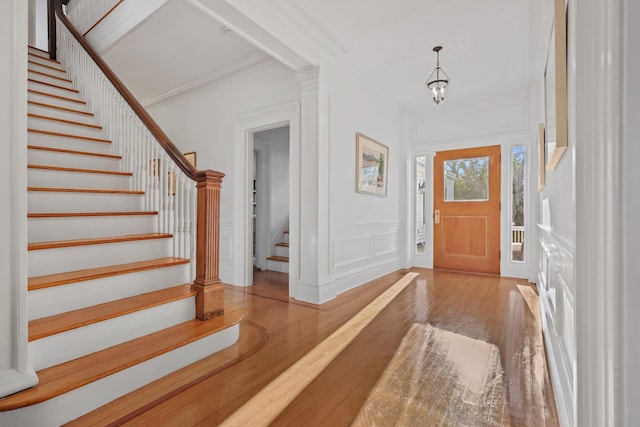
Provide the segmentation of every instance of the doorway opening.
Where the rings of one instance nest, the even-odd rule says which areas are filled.
[[[281,291],[288,299],[288,279],[284,277],[289,275],[289,220],[290,204],[289,197],[290,191],[289,178],[290,148],[290,127],[288,125],[261,131],[253,133],[253,179],[251,187],[252,213],[253,283],[257,284],[262,282],[265,276],[262,272],[271,272],[268,276],[283,284]]]

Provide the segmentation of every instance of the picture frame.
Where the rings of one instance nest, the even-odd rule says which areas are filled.
[[[191,163],[193,167],[197,168],[197,158],[196,153],[197,152],[194,151],[190,152],[184,153],[185,158]]]
[[[543,122],[538,125],[538,184],[537,191],[540,192],[542,191],[545,185],[545,168],[545,126]]]
[[[544,76],[545,96],[545,150],[547,157],[546,170],[554,170],[568,147],[568,121],[567,78],[567,10],[565,0],[554,0],[554,16]]]
[[[356,192],[383,197],[387,197],[389,147],[363,134],[358,132],[356,135]]]

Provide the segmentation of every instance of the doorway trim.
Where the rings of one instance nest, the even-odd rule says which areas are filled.
[[[500,265],[501,276],[528,278],[532,274],[530,270],[537,265],[533,255],[526,258],[524,262],[512,262],[508,254],[510,250],[510,245],[505,236],[510,236],[510,212],[504,201],[510,198],[509,192],[511,188],[510,181],[509,162],[504,160],[510,158],[510,150],[513,145],[527,145],[527,152],[531,154],[530,132],[518,132],[506,134],[494,135],[469,139],[463,139],[421,144],[416,144],[412,148],[410,157],[413,163],[411,177],[414,178],[415,156],[422,155],[427,155],[427,165],[426,186],[429,190],[426,206],[427,212],[433,213],[434,206],[433,195],[433,184],[434,156],[437,151],[442,151],[480,147],[490,145],[500,145],[502,157],[501,168],[501,198],[503,202],[500,217],[501,242],[500,246],[502,255]],[[428,268],[433,268],[433,220],[427,222],[427,252],[423,255],[416,255],[415,250],[415,215],[412,214],[411,223],[411,235],[407,236],[412,243],[412,251],[410,257],[414,265],[418,265]],[[532,237],[525,245],[530,246],[532,241],[537,241],[537,232],[526,219],[526,232]],[[531,182],[532,176],[530,164],[531,156],[527,155],[526,181]],[[413,195],[415,184],[413,178],[407,187],[409,193]],[[415,201],[411,201],[406,205],[415,212]],[[531,212],[535,212],[535,206],[530,206],[528,210],[531,217]],[[526,251],[531,255],[532,251],[527,246]],[[524,191],[530,191],[528,185]]]
[[[289,176],[290,180],[289,197],[289,297],[297,298],[297,282],[299,258],[298,253],[299,234],[298,229],[299,219],[300,145],[300,102],[295,102],[237,117],[235,121],[234,168],[234,190],[235,196],[234,206],[233,239],[234,243],[232,251],[234,256],[233,265],[235,284],[241,286],[248,286],[252,284],[253,269],[252,254],[252,214],[251,203],[254,141],[253,136],[256,132],[268,130],[289,125]]]

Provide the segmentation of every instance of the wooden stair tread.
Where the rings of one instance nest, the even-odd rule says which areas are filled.
[[[289,233],[288,229],[287,231],[283,231],[284,234],[289,234]]]
[[[28,278],[28,290],[36,290],[61,285],[126,274],[137,272],[186,264],[190,262],[188,259],[169,257],[161,258],[130,263],[67,272]]]
[[[41,192],[62,192],[85,193],[110,194],[140,195],[145,195],[144,191],[123,190],[117,189],[97,189],[75,188],[65,188],[43,187],[28,187],[26,191]]]
[[[116,211],[112,212],[65,212],[49,213],[51,212],[43,213],[28,213],[27,218],[54,218],[77,217],[93,217],[116,216],[149,216],[156,215],[159,213],[156,211]]]
[[[37,57],[37,58],[49,61],[53,63],[60,64],[60,61],[54,60],[50,58],[44,57],[35,53],[31,52],[28,52],[29,57],[30,56]]]
[[[289,243],[283,242],[279,242],[281,243],[278,243],[274,246],[285,247],[289,247]]]
[[[266,259],[268,260],[284,262],[289,262],[289,257],[279,256],[271,256]]]
[[[30,105],[34,105],[47,108],[60,110],[63,111],[71,113],[84,115],[93,117],[95,115],[92,113],[88,112],[69,108],[45,103],[31,100],[29,100],[26,102]]]
[[[36,70],[28,69],[28,73],[36,74],[42,76],[44,76],[58,80],[64,81],[70,83],[73,81],[64,77],[58,76],[52,74],[44,73],[46,72]]]
[[[79,93],[79,90],[74,88],[70,88],[63,86],[39,80],[32,78],[28,78],[27,81],[30,82],[39,84],[54,88],[71,92],[75,93]]]
[[[28,89],[28,93],[31,93],[39,95],[46,96],[66,101],[86,105],[86,101],[82,100],[75,99],[49,93],[36,90],[32,89]]]
[[[174,326],[106,349],[38,372],[39,384],[32,388],[0,400],[0,411],[12,410],[42,402],[106,377],[215,333],[237,324],[243,318],[243,310],[237,307],[226,305],[224,315],[205,321],[195,319]]]
[[[28,164],[27,167],[29,169],[33,169],[48,170],[69,172],[82,173],[89,173],[102,174],[124,176],[131,176],[134,175],[130,172],[110,171],[106,170],[86,169],[74,168],[54,166],[42,165],[34,165]]]
[[[66,70],[62,69],[62,68],[40,63],[32,60],[28,60],[28,64],[31,64],[40,66],[45,67],[52,70],[64,73],[66,74]]]
[[[30,145],[27,145],[27,149],[47,151],[70,154],[90,156],[97,157],[113,159],[117,160],[121,160],[122,158],[121,156],[117,155],[106,154],[90,152],[74,150],[65,149],[50,147]]]
[[[28,250],[40,250],[58,248],[102,244],[147,240],[160,239],[174,237],[170,234],[156,233],[147,233],[145,234],[138,234],[119,236],[91,238],[55,241],[28,243]]]
[[[69,120],[52,117],[36,114],[28,113],[28,117],[40,119],[45,120],[54,121],[66,124],[88,127],[94,129],[101,130],[104,128],[99,125],[80,122]]]
[[[77,135],[43,130],[38,129],[28,128],[28,132],[37,133],[48,135],[68,138],[86,140],[95,142],[106,143],[111,143],[111,140],[86,136]]]
[[[150,292],[68,312],[35,320],[29,321],[29,341],[34,341],[49,336],[121,316],[145,309],[197,295],[195,291],[191,289],[191,284],[185,284],[165,289]]]

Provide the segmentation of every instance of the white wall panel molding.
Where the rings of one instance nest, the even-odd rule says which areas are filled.
[[[222,84],[232,79],[237,78],[240,73],[258,71],[253,69],[269,61],[274,61],[271,57],[264,53],[260,52],[256,52],[237,61],[233,62],[182,85],[165,91],[151,97],[145,99],[141,102],[145,108],[150,108],[171,100],[180,96],[186,95],[205,86],[212,86]]]
[[[329,95],[327,91],[326,76],[315,66],[296,75],[301,90],[300,129],[301,141],[299,154],[300,170],[305,172],[299,175],[299,219],[300,235],[299,248],[299,281],[310,285],[315,283],[318,288],[318,295],[322,292],[321,288],[327,286],[331,281],[329,261],[329,184],[330,180],[329,105]]]
[[[0,198],[5,201],[0,207],[0,292],[0,365],[0,398],[35,385],[38,380],[28,358],[27,265],[27,205],[26,177],[27,141],[26,133],[27,123],[27,84],[28,2],[21,0],[12,0],[5,3],[0,19],[0,39],[6,41],[0,45],[0,55],[5,59],[0,66],[0,93],[5,94],[0,99],[0,141],[6,150],[0,161],[0,171],[1,177]]]
[[[402,224],[397,221],[383,221],[379,222],[363,222],[331,224],[331,275],[334,279],[344,277],[357,272],[363,272],[374,267],[380,263],[385,262],[389,259],[398,260],[401,255],[400,246],[401,242]]]
[[[539,225],[539,266],[538,289],[541,307],[545,342],[548,350],[549,360],[549,366],[554,386],[558,410],[563,425],[576,425],[574,412],[576,391],[576,359],[575,298],[574,261],[573,248],[563,239],[556,235],[549,229]]]
[[[100,54],[104,54],[106,50],[114,44],[127,33],[132,30],[154,12],[165,4],[169,0],[128,0],[123,2],[101,21],[86,37],[91,46]]]

